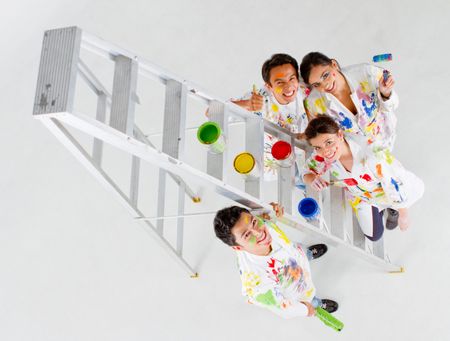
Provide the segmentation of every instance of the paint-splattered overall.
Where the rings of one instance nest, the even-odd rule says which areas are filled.
[[[262,110],[254,113],[273,123],[290,131],[293,133],[299,133],[304,132],[308,123],[308,119],[303,104],[305,95],[304,93],[304,89],[299,87],[296,100],[286,105],[280,104],[269,90],[264,86],[260,87],[256,92],[264,97],[264,104]],[[271,149],[274,143],[279,140],[269,134],[265,133],[264,136],[264,179],[269,181],[277,179],[277,165],[275,160],[271,154]],[[234,100],[247,100],[251,98],[252,92],[249,92],[241,98],[233,99]]]
[[[345,138],[353,156],[353,165],[351,171],[346,170],[339,160],[329,163],[314,152],[306,162],[303,175],[310,173],[322,175],[329,171],[335,184],[346,189],[350,203],[360,224],[361,228],[366,236],[372,237],[374,229],[373,222],[375,213],[371,205],[380,211],[387,208],[392,208],[396,210],[409,207],[423,196],[424,185],[421,179],[404,168],[399,161],[394,158],[389,149],[375,148],[366,144],[366,138],[348,134]]]
[[[312,117],[318,114],[326,114],[334,118],[344,132],[367,136],[367,143],[392,150],[395,139],[395,129],[397,120],[394,111],[398,106],[399,100],[394,90],[388,100],[383,100],[379,88],[379,81],[383,76],[383,69],[369,64],[359,64],[340,69],[348,83],[351,90],[351,98],[357,110],[356,116],[349,110],[335,97],[331,94],[324,92],[320,92],[313,89],[305,101],[305,106]]]
[[[243,251],[236,251],[242,284],[242,294],[247,297],[249,303],[267,308],[279,315],[286,318],[301,316],[307,316],[308,311],[306,306],[300,301],[312,302],[315,297],[315,288],[311,276],[311,272],[307,256],[305,252],[299,244],[292,243],[280,228],[271,221],[264,221],[272,238],[272,250],[270,254],[266,256],[259,256]]]

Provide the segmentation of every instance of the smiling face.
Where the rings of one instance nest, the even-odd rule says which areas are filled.
[[[297,76],[297,72],[294,67],[290,64],[284,64],[279,66],[273,67],[270,71],[270,81],[266,84],[273,94],[276,99],[279,103],[284,105],[293,102],[295,99],[298,91],[299,83]]]
[[[316,89],[321,92],[325,92],[335,94],[342,90],[345,85],[345,79],[339,71],[337,63],[333,60],[330,65],[321,65],[313,66],[310,72],[308,83],[311,87]]]
[[[330,134],[326,133],[322,134],[319,134],[315,137],[309,140],[310,143],[314,148],[317,154],[327,160],[327,162],[332,162],[337,160],[341,157],[344,150],[344,143],[343,134],[341,130],[336,134]]]
[[[260,218],[255,217],[248,213],[243,212],[237,222],[232,229],[231,232],[235,238],[235,240],[238,245],[232,247],[237,250],[243,250],[256,255],[266,255],[270,253],[271,249],[270,243],[271,245],[272,238],[263,220]]]

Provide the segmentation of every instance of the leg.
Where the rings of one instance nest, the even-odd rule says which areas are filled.
[[[399,226],[402,231],[404,231],[408,229],[410,223],[409,219],[408,210],[407,208],[402,208],[398,209],[399,216],[398,220]]]
[[[308,260],[316,259],[322,256],[326,253],[328,249],[326,245],[324,244],[317,244],[310,246],[307,250],[307,254]]]
[[[360,227],[367,238],[372,241],[377,241],[382,237],[384,230],[382,215],[382,212],[379,211],[377,207],[371,206],[371,205],[361,201],[355,208],[356,217],[357,217]]]
[[[311,305],[315,308],[320,307],[330,313],[337,311],[339,306],[337,302],[329,299],[321,299],[315,296],[311,302]]]
[[[386,225],[386,229],[391,230],[395,229],[398,225],[399,213],[398,211],[391,208],[387,208],[386,210],[387,216]]]
[[[308,261],[310,261],[314,259],[316,259],[322,256],[327,252],[328,248],[325,244],[317,244],[310,246],[307,248],[302,244],[301,243],[297,243],[297,247],[299,247],[306,254]]]

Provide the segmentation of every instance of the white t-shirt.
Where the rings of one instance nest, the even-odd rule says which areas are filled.
[[[306,254],[299,244],[292,243],[280,228],[271,221],[264,221],[272,238],[271,246],[272,250],[270,254],[266,256],[260,256],[249,253],[245,251],[236,251],[242,284],[242,294],[247,297],[249,303],[264,307],[285,318],[289,318],[299,316],[307,316],[308,308],[301,301],[311,302],[315,295],[315,288],[311,276],[311,272]]]

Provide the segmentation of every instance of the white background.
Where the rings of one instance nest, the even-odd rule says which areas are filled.
[[[1,122],[0,147],[0,340],[276,340],[289,339],[330,340],[449,340],[450,230],[447,214],[450,206],[448,165],[450,124],[448,103],[450,73],[448,63],[449,50],[450,8],[448,1],[267,1],[90,1],[45,0],[41,1],[1,1],[0,28],[1,60],[0,69]],[[422,178],[427,186],[424,198],[411,209],[413,224],[408,232],[387,231],[387,241],[392,260],[407,269],[402,275],[388,274],[349,257],[332,248],[327,255],[313,264],[314,276],[319,295],[336,299],[341,304],[337,315],[346,325],[340,335],[314,319],[283,320],[265,310],[246,305],[240,294],[240,283],[232,251],[214,238],[210,217],[187,221],[187,245],[192,263],[200,271],[200,279],[192,280],[62,146],[32,115],[32,111],[43,32],[48,29],[73,25],[122,46],[224,98],[238,96],[260,82],[260,65],[273,53],[286,52],[300,60],[306,52],[318,50],[337,59],[343,65],[369,61],[374,54],[390,52],[395,58],[389,65],[395,78],[401,105],[398,110],[398,136],[394,153],[404,165]]]

